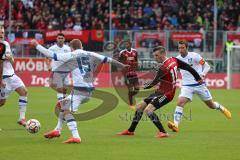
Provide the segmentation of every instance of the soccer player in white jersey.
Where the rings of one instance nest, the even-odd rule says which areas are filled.
[[[58,33],[56,40],[56,44],[50,47],[49,50],[54,53],[58,55],[59,54],[63,54],[71,51],[70,47],[64,44],[65,40],[64,34],[62,33]],[[59,66],[60,66],[64,63],[60,61],[55,61],[54,58],[51,62],[51,71],[53,72],[57,72],[61,74],[66,74],[69,72],[65,70],[57,70]],[[66,94],[66,88],[56,88],[56,86],[53,86],[55,85],[51,83],[51,79],[50,81],[50,87],[57,91],[57,96],[58,100],[60,100],[64,98],[64,94]],[[63,83],[69,84],[69,80],[67,76],[64,80],[63,78]],[[64,75],[63,77],[65,77]]]
[[[209,108],[218,110],[222,112],[226,117],[230,119],[231,117],[231,112],[228,110],[223,106],[217,102],[213,100],[213,99],[205,83],[201,84],[201,85],[197,83],[192,75],[191,75],[187,72],[183,70],[179,70],[182,76],[182,83],[181,92],[178,99],[177,104],[174,115],[174,123],[170,121],[168,123],[168,127],[173,130],[172,131],[176,132],[180,131],[178,127],[182,117],[183,111],[184,106],[189,102],[193,100],[192,99],[193,94],[197,94],[201,99]],[[206,61],[197,53],[188,51],[188,45],[187,41],[179,41],[178,46],[178,48],[180,55],[177,56],[177,58],[191,65],[199,74],[204,79],[210,69],[210,67]]]
[[[63,111],[65,121],[66,120],[68,128],[72,133],[72,137],[71,137],[63,143],[80,143],[81,141],[77,128],[77,124],[74,117],[73,117],[72,113],[78,110],[80,103],[87,99],[89,99],[94,89],[93,80],[94,82],[94,72],[96,69],[98,62],[102,63],[106,63],[106,62],[115,64],[121,67],[127,67],[127,66],[111,58],[92,52],[82,50],[82,45],[80,40],[75,39],[70,42],[70,45],[72,52],[67,53],[58,55],[48,50],[37,43],[38,42],[33,39],[32,44],[37,47],[35,48],[46,56],[54,59],[59,61],[66,62],[61,67],[65,68],[73,67],[72,70],[74,70],[72,73],[73,81],[73,89],[70,95],[61,101],[61,108]],[[45,135],[46,138],[52,138],[61,136],[59,130],[54,130]],[[75,72],[76,67],[80,70],[77,72]]]
[[[16,75],[15,74],[12,64],[13,64],[14,60],[10,47],[9,43],[8,42],[4,40],[5,34],[4,28],[0,26],[0,42],[4,43],[6,46],[5,57],[4,55],[3,62],[3,75],[2,73],[3,85],[1,86],[0,101],[0,106],[2,106],[5,104],[6,100],[12,91],[16,91],[18,93],[19,97],[19,118],[17,122],[20,125],[25,126],[26,122],[25,113],[26,113],[27,103],[27,90],[24,84],[20,78]]]

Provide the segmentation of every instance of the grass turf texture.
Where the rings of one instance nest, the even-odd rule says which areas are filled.
[[[30,134],[22,127],[16,124],[18,116],[18,98],[15,93],[10,96],[5,106],[0,109],[0,144],[0,160],[38,160],[42,159],[46,160],[85,159],[92,159],[96,160],[105,159],[135,159],[139,160],[156,159],[201,160],[212,159],[223,160],[240,159],[239,148],[240,150],[240,130],[239,123],[240,119],[239,112],[239,100],[240,90],[211,90],[213,97],[221,103],[226,105],[232,112],[233,119],[227,120],[220,112],[208,109],[196,96],[192,103],[188,105],[185,109],[186,118],[184,118],[181,124],[179,133],[172,133],[167,127],[166,115],[171,117],[170,114],[174,111],[177,97],[169,104],[160,110],[163,115],[161,118],[164,125],[171,137],[166,139],[157,139],[154,137],[157,130],[148,118],[144,117],[144,121],[141,121],[136,131],[136,135],[131,137],[125,137],[117,136],[116,133],[129,127],[130,123],[129,119],[133,116],[134,112],[130,110],[124,102],[120,100],[117,108],[111,112],[99,118],[88,121],[78,122],[78,127],[83,143],[66,145],[61,143],[71,135],[65,126],[60,138],[50,140],[43,138],[43,133],[52,129],[55,127],[57,119],[53,111],[53,107],[56,101],[56,94],[48,88],[29,88],[29,105],[27,114],[27,118],[34,118],[39,120],[42,126],[40,132],[36,134]],[[91,110],[91,106],[96,105],[102,101],[93,98],[89,103],[82,106],[81,111]],[[113,92],[113,89],[104,89],[104,91]],[[189,120],[191,111],[191,120]]]

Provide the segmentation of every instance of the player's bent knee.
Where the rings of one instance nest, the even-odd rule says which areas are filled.
[[[145,109],[146,105],[146,104],[147,103],[143,102],[138,104],[137,103],[136,110],[141,111],[143,111]]]
[[[187,104],[189,100],[185,98],[180,98],[177,103],[177,106],[183,107]]]

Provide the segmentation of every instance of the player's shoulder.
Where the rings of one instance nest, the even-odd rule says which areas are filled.
[[[1,41],[6,47],[10,47],[10,46],[9,42],[8,42],[4,40],[5,41]]]
[[[119,53],[121,54],[125,52],[127,50],[125,49],[121,50]]]
[[[193,52],[188,52],[188,55],[192,57],[196,57],[200,55],[199,53]]]
[[[50,45],[49,49],[52,50],[57,48],[57,45],[55,44],[51,46]]]
[[[182,57],[180,54],[176,56],[177,59],[181,59]]]
[[[64,43],[63,48],[69,51],[71,51],[71,49],[67,44],[66,46]]]
[[[138,51],[134,48],[131,48],[131,51],[136,52]]]

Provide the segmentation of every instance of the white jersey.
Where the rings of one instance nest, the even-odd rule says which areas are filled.
[[[3,77],[4,75],[9,76],[14,74],[14,70],[12,65],[10,61],[6,60],[4,60],[3,65]],[[6,46],[6,50],[4,55],[3,58],[4,59],[5,59],[5,55],[8,54],[12,55],[12,53],[9,43],[6,41],[2,41]]]
[[[36,48],[36,49],[48,57],[50,57],[56,61],[60,61],[64,63],[61,66],[57,68],[56,72],[65,70],[69,71],[69,73],[73,71],[72,75],[73,81],[73,86],[76,87],[83,87],[92,88],[93,86],[94,79],[96,75],[96,71],[98,64],[112,61],[112,59],[108,57],[92,52],[82,50],[82,49],[75,50],[75,51],[62,54],[57,54],[48,50],[39,44]],[[79,69],[77,70],[75,72],[75,69]]]
[[[69,46],[65,45],[62,46],[64,47],[60,47],[56,44],[52,46],[49,48],[50,51],[58,55],[61,54],[68,53],[66,52],[71,52],[71,50]],[[60,61],[59,61],[52,60],[52,65],[51,63],[52,71],[54,71],[60,66],[64,63]]]
[[[94,83],[95,74],[94,76],[98,64],[103,63],[108,61],[108,58],[102,55],[97,54],[93,52],[84,51],[84,50],[79,49],[72,52],[64,54],[65,55],[55,55],[55,53],[53,57],[56,60],[67,62],[63,64],[62,67],[68,69],[73,70],[72,73],[73,86],[76,87],[94,88],[93,81]]]
[[[185,62],[188,64],[197,71],[199,75],[202,75],[203,73],[203,65],[205,62],[203,58],[197,53],[193,52],[188,52],[188,54],[184,57],[183,57],[180,55],[179,54],[176,58]],[[191,73],[185,70],[180,69],[181,74],[182,78],[182,85],[189,85],[196,84],[198,83],[192,75]]]

